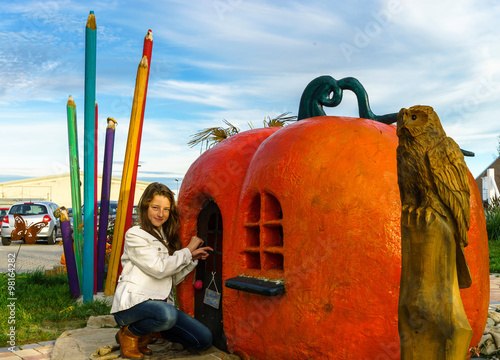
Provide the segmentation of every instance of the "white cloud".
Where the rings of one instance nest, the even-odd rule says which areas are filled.
[[[246,92],[244,88],[235,84],[219,84],[181,81],[175,80],[163,80],[156,83],[154,88],[148,90],[149,96],[153,97],[171,99],[202,104],[217,107],[226,107],[230,106],[232,101],[240,96],[243,96]]]

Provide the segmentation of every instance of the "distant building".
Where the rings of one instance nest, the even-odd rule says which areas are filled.
[[[5,182],[0,182],[0,205],[10,205],[16,202],[23,201],[27,201],[42,200],[55,202],[57,204],[68,208],[72,207],[71,189],[70,174],[66,174],[25,179]],[[118,201],[121,183],[121,178],[112,177],[110,191],[110,200]],[[137,204],[145,189],[149,184],[149,182],[141,181],[137,181],[134,200],[134,204]],[[98,175],[98,183],[97,196],[100,201],[101,193],[102,176]],[[82,202],[83,204],[83,172],[80,175]]]
[[[492,199],[497,197],[500,198],[499,187],[500,189],[500,157],[499,157],[491,163],[476,179],[476,182],[481,194],[482,200],[484,205],[490,204]]]

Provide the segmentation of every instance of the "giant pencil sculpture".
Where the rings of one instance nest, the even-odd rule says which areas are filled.
[[[93,300],[94,280],[94,213],[95,195],[94,191],[95,184],[94,180],[95,168],[94,146],[95,140],[95,98],[96,92],[95,88],[96,82],[96,23],[94,12],[90,11],[86,26],[85,59],[85,88],[84,139],[84,203],[85,207],[84,216],[83,243],[83,270],[82,285],[83,301],[88,302]]]
[[[126,214],[130,196],[131,179],[133,174],[133,169],[137,167],[135,163],[136,153],[138,150],[137,144],[140,128],[140,120],[142,113],[148,73],[148,61],[145,55],[140,62],[138,69],[130,123],[123,170],[120,189],[119,199],[115,223],[112,247],[105,288],[105,295],[113,295],[115,290],[119,264],[124,239]]]
[[[143,48],[143,57],[146,56],[148,61],[148,72],[146,82],[146,86],[144,94],[144,101],[140,120],[139,129],[139,135],[137,141],[137,148],[135,162],[135,166],[133,170],[129,202],[127,208],[125,225],[127,229],[131,227],[132,221],[132,216],[134,201],[136,184],[138,167],[143,124],[146,103],[149,74],[151,66],[151,61],[153,41],[153,35],[151,29],[149,29],[147,35],[145,36]]]
[[[102,175],[101,208],[99,218],[99,227],[97,253],[97,291],[99,292],[103,291],[104,281],[104,275],[105,257],[108,222],[110,197],[110,193],[113,153],[114,147],[115,127],[116,121],[108,116],[105,143],[104,156],[103,171]]]
[[[94,234],[94,252],[97,251],[98,245],[98,232],[97,228],[98,222],[98,216],[97,218],[98,210],[97,198],[98,188],[98,126],[98,105],[95,101],[95,133],[94,156],[94,165],[95,163],[94,172],[94,200],[95,198],[94,207],[94,220],[93,224]],[[94,268],[93,291],[94,295],[98,292],[97,280],[97,272],[98,262],[97,257],[94,253]]]
[[[81,196],[80,173],[78,153],[76,110],[76,105],[71,95],[68,100],[67,107],[68,133],[70,161],[70,173],[71,191],[73,211],[74,254],[77,271],[78,281],[79,286],[81,286],[82,276],[82,242],[83,230],[81,226]]]
[[[80,291],[74,254],[73,247],[73,241],[71,236],[70,223],[67,209],[63,207],[59,211],[60,222],[63,240],[64,252],[65,257],[66,261],[66,265],[71,294],[73,298],[78,298],[80,295]]]
[[[131,183],[129,200],[126,213],[125,228],[126,230],[130,228],[132,224],[132,215],[134,203],[137,174],[139,165],[139,158],[141,142],[142,132],[145,110],[147,96],[147,92],[150,68],[151,68],[151,61],[153,41],[153,35],[151,29],[149,29],[147,34],[145,37],[143,47],[143,57],[147,57],[148,63],[148,72],[146,82],[146,86],[144,94],[144,101],[141,115],[140,120],[139,129],[139,133],[137,141],[137,148]],[[119,264],[117,276],[121,273],[122,268],[120,262]],[[123,246],[122,249],[123,252]]]

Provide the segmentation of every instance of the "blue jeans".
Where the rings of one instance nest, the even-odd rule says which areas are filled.
[[[153,332],[161,332],[163,338],[173,342],[182,344],[184,347],[191,348],[198,350],[204,350],[211,346],[212,340],[212,336],[211,331],[197,320],[181,311],[174,306],[166,302],[159,300],[147,300],[128,309],[113,314],[116,321],[119,326],[124,326],[129,325],[129,330],[134,334],[140,336],[146,335]]]

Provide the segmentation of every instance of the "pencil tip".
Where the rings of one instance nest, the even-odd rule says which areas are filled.
[[[108,117],[107,120],[108,121],[107,126],[108,128],[115,129],[116,125],[117,125],[117,121],[114,119],[110,117]]]
[[[93,11],[91,11],[88,17],[86,27],[91,29],[95,31],[96,29],[96,21],[95,16]]]
[[[146,67],[147,69],[148,65],[148,60],[146,55],[144,55],[141,60],[139,66],[144,67]]]

